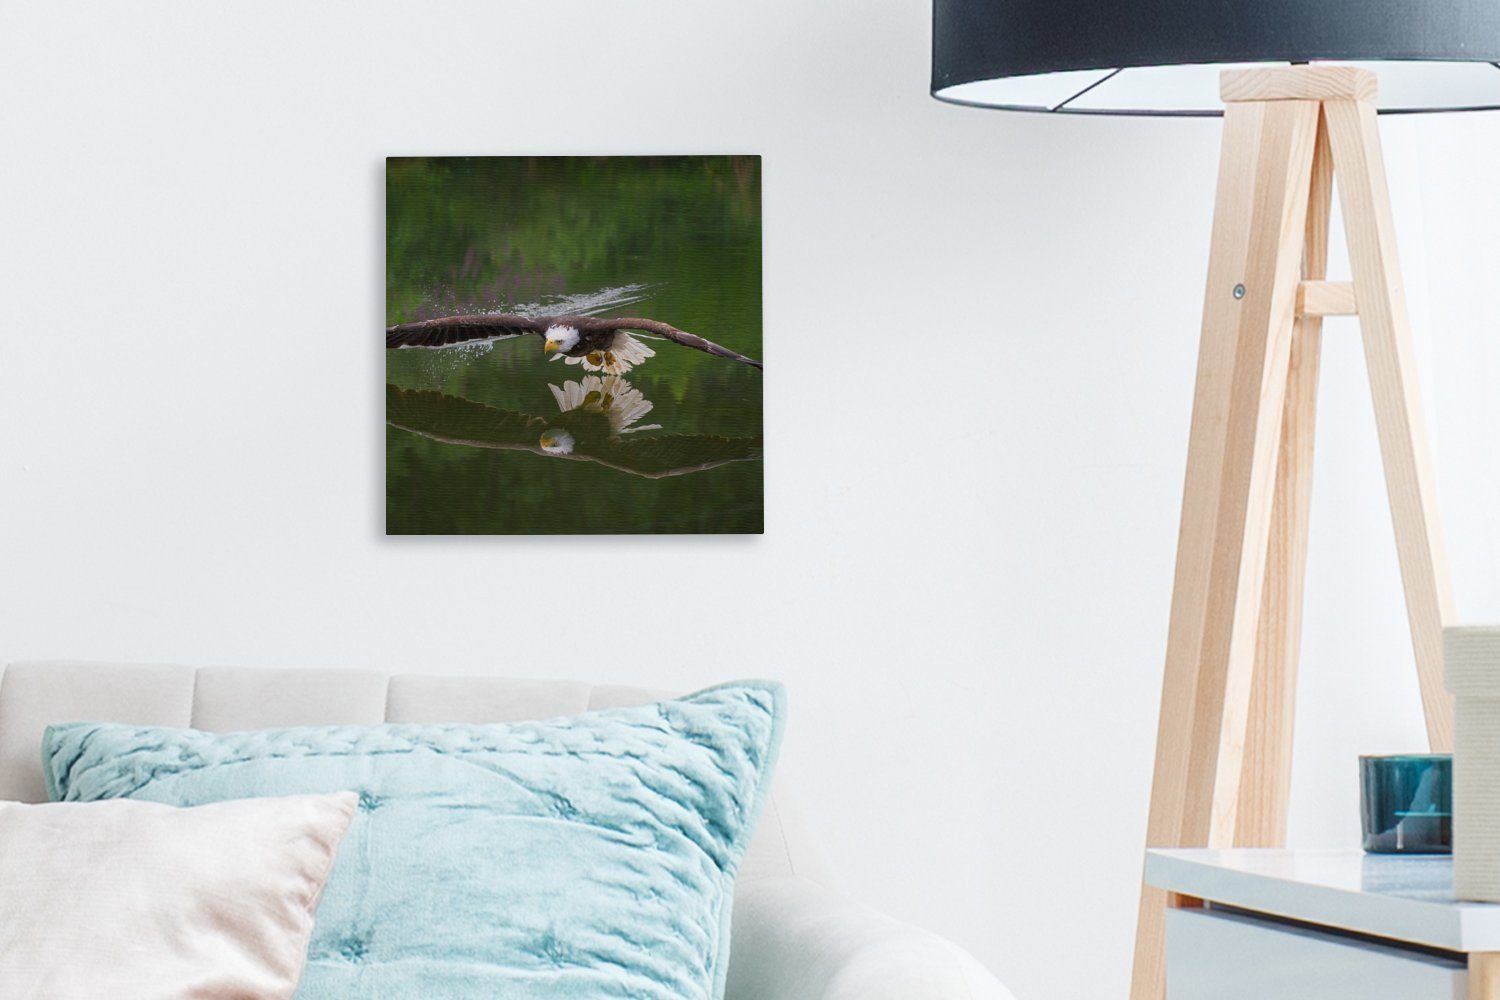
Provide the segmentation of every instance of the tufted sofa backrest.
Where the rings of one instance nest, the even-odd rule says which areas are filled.
[[[322,669],[269,669],[68,662],[19,662],[0,666],[0,799],[33,802],[46,801],[40,751],[42,732],[50,723],[88,721],[198,728],[218,732],[311,725],[373,725],[383,723],[485,723],[542,719],[593,710],[644,704],[666,695],[635,687],[488,677],[443,677]],[[739,876],[740,881],[803,871],[794,862],[775,783]]]

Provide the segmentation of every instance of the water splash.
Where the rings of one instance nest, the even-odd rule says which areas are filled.
[[[553,296],[536,303],[518,304],[510,310],[531,317],[555,315],[576,315],[591,316],[613,309],[643,301],[653,286],[642,283],[633,283],[625,285],[603,288],[592,292]]]

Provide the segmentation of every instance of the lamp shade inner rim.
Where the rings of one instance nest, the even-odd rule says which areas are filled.
[[[1215,116],[1222,115],[1219,84],[1221,70],[1289,63],[1218,62],[1167,66],[1111,67],[986,78],[943,86],[935,82],[932,93],[936,98],[953,103],[1009,110],[1100,115]],[[1368,69],[1379,77],[1377,108],[1383,113],[1500,110],[1500,62],[1420,59],[1339,62]]]

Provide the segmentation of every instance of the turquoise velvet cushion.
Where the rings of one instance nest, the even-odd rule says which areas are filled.
[[[50,728],[43,743],[51,797],[75,802],[128,796],[184,806],[247,797],[355,790],[361,809],[346,836],[319,910],[299,999],[372,997],[383,1000],[490,996],[518,1000],[723,997],[733,882],[768,787],[784,716],[782,688],[775,684],[745,681],[650,706],[589,713],[571,718],[511,724],[300,728],[226,734],[75,722]]]

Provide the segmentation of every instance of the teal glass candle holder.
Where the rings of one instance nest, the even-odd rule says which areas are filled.
[[[1452,854],[1452,756],[1444,754],[1385,755],[1359,757],[1361,788],[1361,811],[1364,851],[1381,854]]]

